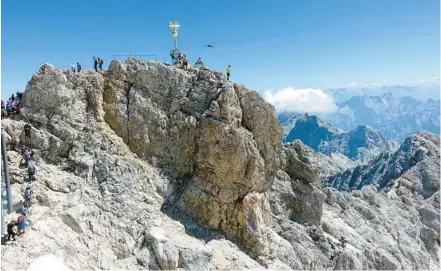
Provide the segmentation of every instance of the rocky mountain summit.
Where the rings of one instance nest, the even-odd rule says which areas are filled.
[[[29,228],[23,237],[2,246],[2,270],[24,269],[36,258],[47,253],[62,254],[66,265],[74,270],[163,269],[207,270],[246,269],[438,269],[439,231],[434,231],[439,215],[439,190],[428,198],[418,197],[408,189],[408,202],[369,185],[352,192],[341,192],[332,188],[321,188],[328,178],[343,172],[352,166],[335,155],[328,157],[297,141],[282,145],[282,128],[274,113],[274,108],[256,93],[226,80],[222,74],[204,69],[187,72],[176,67],[132,58],[123,62],[113,61],[105,74],[86,71],[79,73],[56,69],[48,63],[42,66],[26,86],[21,112],[22,120],[2,120],[2,128],[8,136],[10,169],[14,202],[19,203],[26,171],[18,166],[21,155],[17,151],[24,143],[25,120],[32,124],[32,144],[39,169],[34,186],[36,196],[33,202]],[[432,178],[439,177],[439,169],[428,172]],[[15,214],[9,214],[8,219],[16,218]]]
[[[364,164],[370,161],[382,153],[387,152],[392,152],[398,149],[398,143],[392,140],[385,139],[381,134],[370,127],[365,125],[361,125],[346,133],[342,130],[323,120],[316,116],[307,114],[301,114],[293,117],[283,123],[284,134],[283,141],[288,142],[298,139],[318,152],[328,155],[335,153],[340,153],[353,160]]]

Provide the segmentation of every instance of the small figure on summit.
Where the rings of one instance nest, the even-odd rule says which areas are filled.
[[[175,49],[172,49],[170,52],[170,56],[172,60],[172,64],[176,64],[176,53]]]
[[[184,55],[182,60],[183,64],[184,70],[187,70],[188,68],[188,59],[186,55]]]
[[[98,58],[98,62],[99,68],[102,72],[103,69],[102,68],[103,63],[103,59],[102,58]]]
[[[99,71],[98,70],[98,61],[96,57],[93,57],[94,64],[93,62],[93,64],[95,72]]]
[[[179,62],[180,61],[182,60],[182,52],[180,51],[178,51],[177,57]]]
[[[202,68],[204,65],[200,57],[199,57],[197,61],[195,63],[195,67],[200,68]]]
[[[226,69],[227,79],[228,81],[229,79],[231,70],[231,66],[229,64]]]
[[[79,63],[78,61],[76,65],[77,67],[77,72],[80,72],[82,68],[82,67]]]
[[[71,71],[75,73],[75,71],[76,67],[74,63],[72,63],[71,67]]]

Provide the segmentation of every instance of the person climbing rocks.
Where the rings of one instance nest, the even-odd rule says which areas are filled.
[[[28,208],[27,208],[23,206],[21,209],[21,215],[24,217],[26,218],[24,219],[28,219],[29,213],[29,212]]]
[[[228,81],[229,79],[231,70],[231,66],[229,64],[226,69],[227,79]]]
[[[28,171],[29,181],[33,180],[34,178],[35,180],[35,175],[37,171],[37,169],[34,161],[31,159],[28,163]]]
[[[12,235],[12,238],[14,242],[15,240],[16,232],[14,231],[14,227],[17,226],[17,225],[16,221],[10,221],[7,225],[7,232],[8,236],[7,239],[9,242]]]
[[[21,102],[22,98],[23,93],[21,92],[17,92],[16,95]]]
[[[103,59],[102,58],[98,58],[98,62],[99,68],[102,72],[103,68],[102,70],[103,63]]]
[[[71,67],[71,71],[75,73],[75,71],[76,67],[74,63],[72,63]]]
[[[24,127],[25,132],[25,136],[28,137],[32,136],[31,135],[31,125],[28,123],[26,123]]]
[[[188,68],[188,59],[186,55],[184,55],[182,59],[184,70],[187,70]]]
[[[15,99],[15,98],[14,94],[12,94],[10,100],[11,98],[11,102],[16,100]]]
[[[22,215],[20,215],[17,220],[17,222],[18,234],[23,233],[23,234],[25,233],[25,229],[27,225],[26,222],[26,217],[25,217]]]
[[[181,61],[183,56],[181,51],[179,49],[178,54],[177,56],[178,58],[179,63]]]
[[[33,193],[32,188],[28,188],[30,187],[28,186],[23,194],[24,202],[23,206],[26,207],[30,207],[31,197],[32,199]]]
[[[76,65],[77,69],[77,72],[80,72],[82,68],[82,67],[78,61]]]
[[[95,56],[94,58],[93,56],[94,64],[93,64],[95,72],[99,71],[98,70],[98,60]]]
[[[30,160],[31,162],[31,153],[27,148],[24,153],[24,156],[25,164],[28,168],[29,165]]]

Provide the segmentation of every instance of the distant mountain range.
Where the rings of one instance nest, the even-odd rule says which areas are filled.
[[[421,194],[424,198],[428,198],[440,189],[439,177],[440,155],[440,137],[431,133],[425,132],[421,132],[412,135],[404,141],[396,152],[392,153],[384,153],[366,165],[361,165],[336,175],[329,178],[327,185],[342,190],[350,191],[356,189],[361,189],[365,186],[371,184],[375,185],[378,189],[382,189],[386,187],[399,189],[400,186],[409,187],[414,194]]]
[[[425,130],[440,135],[440,100],[435,100],[429,99],[425,102],[417,100],[408,96],[400,97],[396,97],[391,93],[386,93],[379,96],[353,96],[348,100],[338,103],[337,102],[338,110],[332,113],[321,113],[317,115],[335,126],[345,131],[349,131],[355,129],[361,125],[367,125],[380,132],[385,137],[401,141],[413,133]],[[282,124],[292,117],[299,114],[298,112],[283,112],[278,116]]]
[[[408,85],[381,85],[365,87],[352,87],[348,88],[326,89],[323,91],[328,95],[332,96],[337,103],[340,103],[350,99],[354,96],[362,96],[366,95],[371,96],[380,96],[386,93],[392,93],[393,96],[398,97],[411,97],[415,99],[424,101],[430,99],[440,99],[440,91],[439,93],[440,86],[439,81],[432,81],[410,86]]]
[[[328,155],[335,153],[341,153],[352,160],[366,163],[385,152],[394,152],[398,147],[398,143],[392,140],[386,140],[381,134],[370,127],[365,125],[359,126],[352,130],[346,133],[342,130],[335,127],[329,123],[315,116],[307,114],[303,114],[292,117],[283,123],[284,133],[283,142],[291,142],[297,139],[301,141],[316,151]]]

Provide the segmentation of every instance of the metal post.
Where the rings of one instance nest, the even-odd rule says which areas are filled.
[[[6,138],[4,133],[3,131],[1,135],[2,155],[3,162],[4,176],[4,180],[5,178],[7,196],[8,208],[9,213],[13,212],[13,209],[11,195],[11,188],[9,176],[8,162],[7,155],[6,142]]]
[[[4,202],[3,197],[2,195],[1,206],[1,235],[4,235],[5,233],[5,219],[4,215],[5,217],[4,208]],[[3,186],[2,189],[1,193],[3,194],[4,190],[3,191]]]

